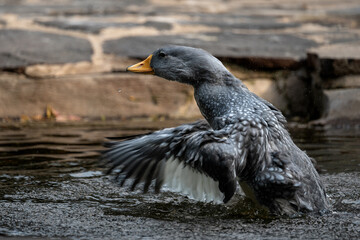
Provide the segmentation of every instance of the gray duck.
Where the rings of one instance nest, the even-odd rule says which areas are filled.
[[[167,46],[157,50],[142,62],[128,67],[127,71],[138,73],[154,74],[165,79],[187,84],[193,86],[195,99],[200,110],[205,119],[196,122],[162,130],[122,141],[106,142],[108,148],[103,154],[109,173],[115,173],[122,186],[127,179],[132,179],[131,190],[141,182],[145,193],[152,186],[157,193],[163,185],[171,190],[183,193],[191,197],[202,201],[227,203],[240,185],[246,195],[268,209],[271,213],[281,215],[290,215],[303,212],[323,212],[330,207],[323,185],[311,159],[295,145],[286,129],[286,119],[279,110],[270,103],[249,91],[243,83],[227,70],[219,60],[202,49],[182,46]]]

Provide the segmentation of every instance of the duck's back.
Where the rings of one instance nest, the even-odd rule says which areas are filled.
[[[238,175],[241,181],[245,181],[253,191],[258,201],[269,208],[271,212],[278,214],[291,214],[297,212],[306,212],[326,210],[329,206],[323,185],[311,159],[301,150],[295,145],[285,127],[286,120],[279,110],[266,101],[253,94],[248,91],[246,98],[246,103],[239,107],[243,110],[224,121],[224,125],[231,133],[232,138],[242,152],[238,162]]]
[[[255,171],[253,177],[249,178],[250,182],[260,203],[264,204],[273,212],[279,214],[290,214],[298,212],[309,212],[326,210],[329,206],[323,185],[319,176],[310,158],[294,144],[289,136],[284,136],[284,140],[272,144],[276,145],[272,148],[267,149],[268,161],[261,163],[262,166]],[[249,159],[250,162],[255,159]],[[256,160],[262,161],[260,158]]]

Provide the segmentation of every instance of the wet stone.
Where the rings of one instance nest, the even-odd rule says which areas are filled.
[[[147,27],[152,27],[158,30],[168,30],[172,29],[172,25],[171,23],[156,21],[148,21],[143,24],[143,25]]]
[[[72,30],[91,33],[98,34],[103,29],[111,27],[128,28],[140,26],[151,27],[161,31],[164,30],[169,30],[173,28],[171,23],[156,21],[147,21],[143,24],[128,22],[113,22],[109,21],[109,22],[94,18],[85,19],[67,18],[58,18],[53,20],[35,20],[36,23],[41,25],[67,30]]]
[[[59,18],[61,19],[49,20],[36,20],[35,22],[41,25],[67,30],[72,30],[85,32],[97,34],[98,33],[103,29],[110,27],[123,27],[125,28],[137,26],[139,24],[129,23],[122,23],[108,22],[104,22],[93,20],[87,20],[71,19]]]
[[[222,57],[239,59],[246,58],[255,59],[253,64],[256,64],[256,59],[267,59],[267,65],[273,68],[282,67],[289,65],[288,60],[292,63],[300,61],[305,58],[307,49],[318,45],[313,41],[285,34],[273,34],[269,35],[263,34],[245,34],[223,33],[207,33],[200,36],[177,35],[149,36],[145,37],[141,36],[137,37],[127,37],[114,40],[106,41],[103,46],[105,53],[137,58],[144,58],[159,47],[170,44],[180,45],[184,45],[202,48],[208,51],[217,57]],[[265,61],[259,61],[260,64]]]
[[[242,21],[244,22],[233,21],[235,22],[221,21],[215,19],[212,21],[200,21],[196,23],[200,24],[207,25],[214,27],[219,27],[223,29],[246,29],[263,30],[267,30],[282,29],[299,27],[302,24],[293,22],[289,23],[284,23],[276,22],[272,20],[261,21],[257,21],[253,19]]]
[[[73,37],[49,33],[33,31],[15,30],[0,30],[0,68],[7,69],[23,67],[31,65],[44,63],[49,64],[54,64],[84,61],[91,61],[92,49],[91,45],[87,40]]]
[[[43,25],[49,27],[53,27],[66,30],[72,30],[91,33],[97,34],[98,33],[102,30],[109,27],[119,27],[126,28],[139,26],[141,24],[131,23],[126,23],[128,22],[123,23],[111,22],[99,21],[91,19],[84,20],[59,18],[60,19],[50,20],[36,20],[35,22],[38,24]]]
[[[137,5],[144,4],[145,0],[124,0],[120,1],[116,0],[108,0],[104,1],[94,0],[89,0],[85,1],[81,0],[73,0],[71,1],[61,1],[61,4],[57,1],[1,1],[0,14],[13,13],[18,14],[24,16],[45,15],[50,16],[61,16],[84,15],[106,15],[113,14],[124,13],[128,12],[127,9],[130,5],[135,4]]]

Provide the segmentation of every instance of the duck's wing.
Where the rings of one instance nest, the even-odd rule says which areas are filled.
[[[178,127],[165,129],[140,137],[120,142],[111,142],[107,144],[110,149],[104,152],[103,157],[108,168],[108,173],[115,172],[122,186],[127,179],[133,179],[131,188],[132,190],[140,183],[144,183],[144,192],[148,191],[149,187],[153,185],[158,192],[163,184],[171,190],[184,193],[198,200],[219,202],[221,201],[226,202],[233,196],[237,185],[235,169],[235,161],[237,153],[231,141],[227,138],[225,133],[213,131],[206,121],[201,121],[190,124],[182,125]]]

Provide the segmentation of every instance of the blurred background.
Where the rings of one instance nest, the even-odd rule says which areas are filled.
[[[169,119],[188,119],[199,118],[200,114],[192,95],[194,91],[189,87],[152,76],[125,73],[126,67],[145,57],[161,46],[168,44],[186,45],[203,48],[217,57],[254,92],[269,101],[282,110],[289,120],[320,125],[355,125],[359,123],[360,113],[360,2],[356,0],[301,0],[297,1],[283,0],[199,0],[0,0],[0,117],[3,122],[19,121],[24,122],[51,119],[59,122],[68,121],[126,119],[143,118],[154,120]]]

